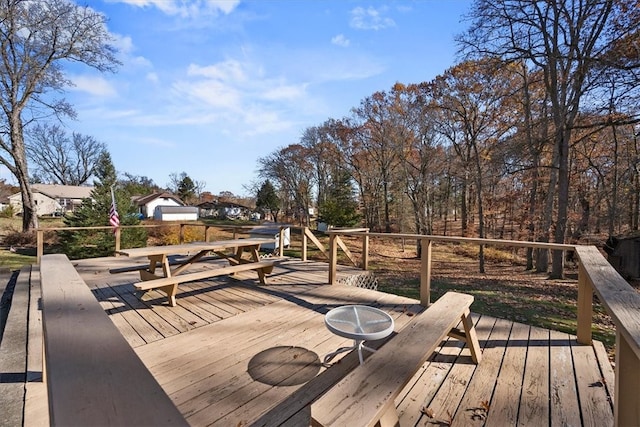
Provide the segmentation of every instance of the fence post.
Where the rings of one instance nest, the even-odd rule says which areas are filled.
[[[369,240],[369,231],[367,228],[367,232],[363,233],[362,242],[362,269],[366,271],[367,269],[368,271],[368,262]]]
[[[328,277],[329,284],[333,284],[337,283],[337,237],[335,233],[331,233],[329,237],[329,279]]]
[[[308,240],[307,236],[307,232],[309,232],[309,228],[305,226],[306,227],[303,227],[301,235],[302,241],[301,246],[302,244],[301,251],[301,260],[303,261],[307,261],[307,240]]]
[[[579,262],[578,281],[577,317],[577,343],[590,345],[592,341],[592,330],[591,332],[593,309],[593,291],[589,279],[582,262]]]
[[[43,243],[44,230],[42,229],[38,229],[36,230],[37,242],[37,257],[36,262],[39,266],[42,257],[43,255],[43,247],[44,241]]]
[[[184,224],[180,223],[182,224],[179,224],[179,244],[183,244],[184,242]]]
[[[627,339],[618,328],[616,334],[615,363],[616,361],[615,372],[614,411],[614,426],[626,426],[637,425],[640,416],[639,412],[640,404],[640,394],[637,393],[637,386],[640,379],[640,360],[627,341]]]
[[[209,225],[205,225],[205,240],[206,242],[210,242],[211,227]]]
[[[421,259],[420,292],[420,297],[421,305],[428,308],[430,304],[430,285],[431,277],[432,245],[432,241],[428,239],[421,239]]]
[[[115,230],[115,251],[114,255],[117,257],[120,256],[119,252],[121,248],[121,229],[122,228],[118,227]]]
[[[280,226],[279,231],[279,240],[278,238],[279,246],[278,250],[279,252],[279,257],[283,257],[284,253],[284,226]]]

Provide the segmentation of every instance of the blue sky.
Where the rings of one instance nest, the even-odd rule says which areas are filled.
[[[205,190],[217,194],[222,191],[230,191],[238,195],[248,194],[243,186],[257,180],[257,159],[298,141],[306,128],[322,124],[328,118],[343,118],[366,97],[377,91],[389,90],[395,82],[414,83],[431,80],[456,62],[456,48],[452,38],[464,29],[463,15],[468,11],[471,2],[460,0],[388,1],[216,0],[89,0],[88,5],[106,15],[110,32],[114,35],[123,65],[116,74],[103,74],[85,67],[67,68],[74,85],[65,95],[78,111],[77,120],[66,123],[69,130],[92,136],[107,145],[118,172],[146,176],[162,186],[169,184],[169,174],[186,172],[192,179],[206,183]]]

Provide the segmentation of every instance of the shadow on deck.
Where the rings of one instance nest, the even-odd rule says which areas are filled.
[[[109,274],[108,269],[132,264],[129,258],[100,258],[73,262],[75,267],[116,326],[191,425],[309,425],[309,404],[358,363],[354,352],[333,360],[330,368],[320,364],[324,355],[349,342],[332,334],[324,327],[324,313],[338,305],[358,303],[377,306],[393,316],[399,331],[423,308],[415,300],[356,287],[327,285],[327,264],[292,260],[281,263],[268,278],[268,286],[257,286],[253,272],[237,274],[235,278],[219,278],[181,285],[176,307],[169,307],[163,294],[153,290],[140,298],[133,292],[138,273]],[[603,345],[597,341],[590,346],[579,345],[572,335],[533,327],[493,317],[473,315],[484,358],[478,366],[471,363],[469,351],[457,340],[447,338],[415,375],[396,401],[402,425],[613,425],[613,372]],[[30,286],[30,271],[23,268],[16,282],[8,322],[0,347],[0,387],[1,425],[47,425],[46,390],[42,381],[42,359],[33,354],[38,340],[42,340],[38,309],[39,290]],[[346,277],[361,271],[345,268],[338,273]],[[18,398],[8,398],[9,390],[19,389]]]

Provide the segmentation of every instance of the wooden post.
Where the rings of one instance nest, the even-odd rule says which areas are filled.
[[[115,236],[115,254],[113,254],[117,257],[120,256],[119,252],[121,248],[121,228],[117,227],[114,232]]]
[[[432,240],[422,238],[421,241],[421,258],[420,291],[420,304],[428,308],[430,304],[430,286],[431,276]]]
[[[369,240],[369,232],[368,230],[363,234],[362,243],[362,269],[366,271],[367,269],[368,271],[368,262]]]
[[[184,242],[184,227],[185,225],[181,223],[180,225],[179,223],[179,244],[183,244]]]
[[[637,388],[640,383],[640,361],[622,333],[618,328],[616,334],[616,342],[615,359],[616,363],[615,376],[614,409],[614,426],[635,426],[640,425],[640,393],[637,392]]]
[[[577,315],[577,343],[590,345],[592,341],[592,333],[591,328],[592,324],[593,300],[593,291],[589,279],[582,262],[579,263],[578,284]]]
[[[329,284],[333,284],[337,283],[337,236],[333,233],[331,233],[329,239]]]
[[[302,244],[301,251],[301,260],[303,261],[307,261],[307,242],[308,238],[307,237],[307,233],[310,232],[309,228],[305,226],[302,230],[302,241],[301,246]]]
[[[38,229],[36,230],[37,240],[37,257],[36,262],[39,266],[42,257],[43,255],[43,250],[44,230],[42,229]]]
[[[278,247],[279,253],[279,257],[283,257],[284,253],[284,227],[282,226],[280,226],[279,231],[279,249]]]
[[[210,242],[211,234],[211,227],[207,225],[205,225],[205,240],[206,242]]]

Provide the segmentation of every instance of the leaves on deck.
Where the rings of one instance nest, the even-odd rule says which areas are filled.
[[[433,410],[432,409],[427,407],[423,407],[421,410],[421,413],[429,417],[430,418],[434,418],[435,415]]]

